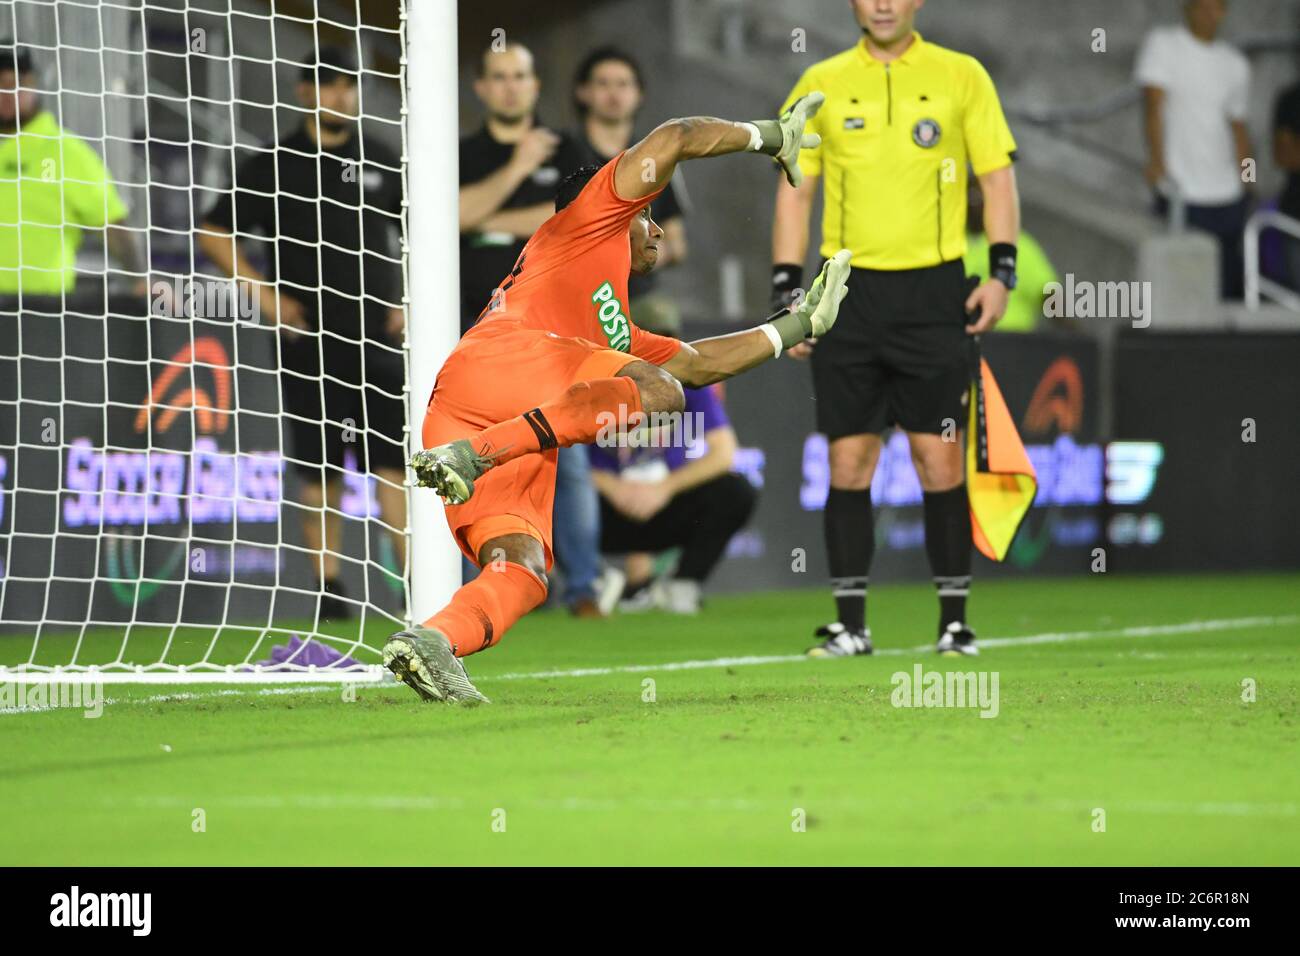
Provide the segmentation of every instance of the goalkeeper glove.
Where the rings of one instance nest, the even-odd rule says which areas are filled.
[[[821,141],[819,134],[803,132],[807,121],[814,116],[824,101],[824,94],[817,90],[797,99],[777,120],[760,120],[750,124],[756,129],[756,137],[751,140],[751,149],[773,156],[774,160],[783,170],[790,185],[797,188],[802,182],[803,175],[798,162],[800,149],[819,147]]]
[[[851,250],[843,249],[827,260],[821,272],[800,302],[788,313],[771,320],[771,324],[781,338],[782,348],[787,349],[809,337],[817,337],[825,334],[834,325],[840,305],[848,293],[847,283],[850,273]]]

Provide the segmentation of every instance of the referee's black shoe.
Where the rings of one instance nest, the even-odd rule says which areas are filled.
[[[823,642],[808,649],[805,654],[810,657],[840,657],[864,655],[871,655],[873,651],[869,628],[850,629],[840,622],[833,622],[818,628],[815,632],[815,637],[824,638]]]
[[[963,623],[954,621],[949,624],[940,636],[936,645],[936,651],[943,656],[978,656],[979,652],[974,632]]]

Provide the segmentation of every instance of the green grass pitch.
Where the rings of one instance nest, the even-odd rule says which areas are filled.
[[[949,660],[916,649],[931,641],[936,604],[929,586],[878,586],[871,594],[872,629],[883,653],[869,659],[716,662],[720,658],[781,658],[804,650],[810,628],[827,617],[829,598],[815,590],[717,599],[695,620],[658,615],[579,623],[554,611],[533,615],[468,667],[494,704],[473,709],[420,703],[404,686],[360,686],[351,702],[341,690],[115,687],[99,720],[68,709],[0,714],[0,815],[9,823],[0,850],[2,864],[1294,864],[1300,857],[1300,575],[976,582],[970,617],[983,638],[1053,637],[990,643],[978,659]],[[999,714],[982,719],[975,709],[894,707],[892,675],[919,663],[928,669],[998,672]]]

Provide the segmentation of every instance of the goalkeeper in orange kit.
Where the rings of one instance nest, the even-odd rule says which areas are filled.
[[[739,374],[830,328],[847,291],[848,251],[833,256],[802,300],[753,329],[689,343],[643,331],[633,324],[628,306],[627,276],[653,270],[663,233],[649,216],[648,204],[667,185],[678,162],[751,150],[772,156],[794,185],[799,181],[798,153],[819,141],[803,127],[822,102],[821,93],[809,93],[777,119],[747,123],[700,117],[670,120],[604,166],[583,168],[565,179],[556,198],[557,211],[530,239],[489,305],[440,369],[422,428],[423,450],[410,461],[420,486],[434,488],[444,498],[449,526],[459,547],[475,564],[492,569],[460,588],[446,607],[420,626],[393,635],[382,651],[385,665],[427,700],[485,700],[469,680],[459,658],[494,645],[514,622],[544,601],[551,562],[551,520],[557,448],[594,441],[611,420],[633,430],[649,415],[683,411],[682,384],[696,388]]]

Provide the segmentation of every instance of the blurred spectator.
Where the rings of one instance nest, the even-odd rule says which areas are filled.
[[[461,286],[461,333],[467,331],[492,298],[495,289],[513,267],[528,238],[554,213],[554,196],[561,178],[584,163],[581,153],[572,139],[539,125],[535,113],[540,87],[530,50],[516,42],[499,52],[485,51],[473,89],[485,109],[484,126],[459,141],[460,178]]]
[[[379,475],[378,496],[382,519],[388,525],[400,568],[404,568],[406,515],[402,335],[401,274],[392,239],[400,220],[403,193],[399,158],[381,144],[359,133],[358,65],[350,49],[325,48],[303,68],[296,91],[305,121],[272,149],[261,147],[235,170],[233,188],[221,196],[206,216],[197,241],[201,249],[223,274],[255,282],[259,291],[258,321],[283,333],[279,345],[281,392],[291,440],[291,463],[301,479],[302,531],[319,582],[321,619],[340,619],[352,616],[339,575],[343,543],[342,482],[346,448],[353,448],[360,473]],[[260,273],[245,252],[255,230],[272,245],[267,276]]]
[[[692,614],[699,611],[703,585],[724,555],[729,539],[747,523],[756,502],[756,491],[745,478],[730,471],[738,441],[722,405],[718,385],[697,389],[685,388],[684,426],[665,447],[592,447],[593,478],[601,497],[601,549],[605,554],[626,555],[682,548],[677,567],[670,576],[656,580],[629,575],[619,608],[626,611],[658,607],[675,613]],[[694,439],[687,446],[681,439]]]
[[[124,272],[134,274],[133,290],[143,294],[148,285],[133,232],[116,224],[126,221],[127,211],[100,156],[76,134],[62,128],[53,114],[42,106],[37,86],[37,71],[30,49],[0,42],[0,294],[57,295],[73,291],[76,280],[76,256],[86,230],[105,230],[106,249]]]
[[[1273,145],[1275,162],[1287,173],[1286,183],[1278,202],[1278,211],[1300,221],[1300,83],[1296,83],[1279,94],[1275,106],[1273,120]],[[1300,290],[1300,240],[1286,235],[1283,240],[1286,253],[1285,261],[1286,273],[1285,279],[1293,289]]]
[[[1241,163],[1251,155],[1246,123],[1251,79],[1249,62],[1243,54],[1216,36],[1226,12],[1226,0],[1186,0],[1184,25],[1155,28],[1144,41],[1136,64],[1136,77],[1144,92],[1146,133],[1149,159],[1145,178],[1157,192],[1157,211],[1166,214],[1172,186],[1186,206],[1188,225],[1211,233],[1220,245],[1221,293],[1227,299],[1241,299],[1243,283],[1242,235],[1248,212]]]
[[[474,89],[486,112],[483,128],[460,141],[461,327],[462,335],[491,302],[498,284],[510,273],[529,236],[554,213],[554,197],[561,178],[585,162],[573,139],[540,126],[535,114],[539,85],[531,52],[521,44],[510,44],[500,52],[484,52]],[[594,597],[599,571],[599,510],[591,478],[586,446],[577,445],[558,450],[554,523],[555,557],[563,578],[562,602],[578,617],[601,616]],[[466,562],[467,576],[475,570]]]
[[[638,63],[631,55],[615,47],[605,46],[593,50],[580,64],[575,76],[573,95],[575,107],[582,121],[575,138],[583,152],[583,163],[604,164],[633,143],[635,118],[643,102],[643,77]],[[639,325],[679,325],[680,317],[676,304],[667,296],[655,293],[656,275],[663,268],[682,262],[687,254],[687,240],[684,219],[689,202],[679,166],[665,190],[651,204],[651,216],[665,232],[660,244],[660,256],[654,274],[630,276],[628,287]]]
[[[1018,240],[1017,283],[1009,296],[1007,309],[993,332],[1031,332],[1037,328],[1043,313],[1042,307],[1047,294],[1046,285],[1058,281],[1058,274],[1041,245],[1022,227]],[[983,227],[983,198],[976,179],[972,178],[968,189],[967,248],[964,258],[965,269],[968,276],[978,276],[982,281],[988,278],[989,242]]]
[[[659,428],[652,447],[591,446],[592,476],[601,498],[601,552],[625,557],[625,575],[611,574],[614,594],[605,599],[626,612],[658,608],[691,615],[700,609],[703,585],[722,558],[730,538],[746,524],[756,504],[757,492],[747,479],[730,471],[738,443],[723,406],[721,384],[698,389],[684,388],[685,408],[680,418],[681,428]],[[655,555],[681,548],[675,571],[661,578],[654,579]],[[661,334],[677,335],[681,327],[671,322],[642,327]]]

